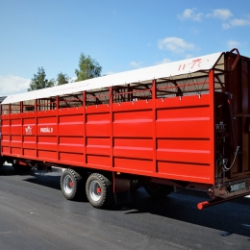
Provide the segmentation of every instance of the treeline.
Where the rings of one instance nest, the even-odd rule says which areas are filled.
[[[92,59],[89,55],[87,57],[85,54],[81,53],[79,60],[78,69],[75,70],[76,78],[75,82],[81,81],[101,76],[102,67],[99,64],[96,60]],[[38,69],[37,74],[34,74],[32,79],[31,80],[30,86],[27,91],[30,91],[44,88],[66,84],[70,82],[71,78],[65,74],[61,72],[58,74],[56,79],[47,80],[46,75],[44,68],[42,67],[38,67]]]

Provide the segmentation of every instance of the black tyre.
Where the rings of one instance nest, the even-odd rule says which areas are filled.
[[[146,184],[144,187],[147,193],[151,196],[155,198],[163,198],[168,195],[173,191],[173,187],[171,186],[164,185],[153,183],[149,183],[151,184]]]
[[[66,199],[71,200],[76,200],[80,199],[82,195],[84,195],[83,189],[84,187],[83,183],[83,179],[81,175],[74,170],[72,169],[68,169],[64,170],[61,176],[60,182],[61,190]]]
[[[114,196],[112,190],[112,184],[110,180],[104,176],[100,174],[96,173],[92,173],[88,178],[86,182],[86,195],[88,200],[93,207],[98,208],[110,208],[114,203]]]

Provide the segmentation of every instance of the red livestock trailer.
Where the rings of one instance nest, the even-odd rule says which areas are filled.
[[[64,168],[61,178],[61,188],[65,197],[70,200],[83,195],[85,189],[88,200],[95,207],[109,206],[114,200],[114,193],[128,191],[134,183],[141,183],[151,196],[162,197],[170,193],[175,187],[207,190],[212,200],[198,204],[199,209],[234,198],[250,194],[250,131],[250,59],[240,55],[236,48],[229,52],[218,53],[200,57],[101,77],[75,83],[9,96],[1,103],[1,151],[2,159],[17,164],[40,167],[58,166]]]

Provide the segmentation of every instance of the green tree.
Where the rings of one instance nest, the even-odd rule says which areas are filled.
[[[60,85],[67,84],[69,82],[69,78],[66,74],[60,73],[57,75],[56,83],[57,81],[57,86]]]
[[[97,61],[93,59],[89,56],[85,56],[83,53],[80,55],[79,64],[79,69],[77,69],[76,68],[75,73],[77,77],[76,81],[80,81],[85,80],[92,78],[99,77],[101,74],[102,68]]]
[[[34,74],[32,80],[31,78],[30,88],[29,86],[28,91],[32,91],[34,90],[41,89],[54,86],[54,81],[52,80],[48,81],[46,78],[46,74],[44,68],[39,66],[37,74]]]

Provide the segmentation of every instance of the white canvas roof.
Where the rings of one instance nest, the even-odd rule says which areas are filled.
[[[212,69],[223,54],[222,52],[217,53],[195,58],[174,62],[166,63],[144,68],[118,73],[91,79],[75,83],[62,85],[54,87],[17,94],[8,96],[1,104],[6,104],[49,97],[61,95],[65,95],[78,92],[87,90],[88,91],[96,89],[101,89],[106,88],[111,86],[115,86],[127,84],[150,81],[155,79],[159,79],[173,77],[181,75],[189,74],[200,71],[206,71]]]

